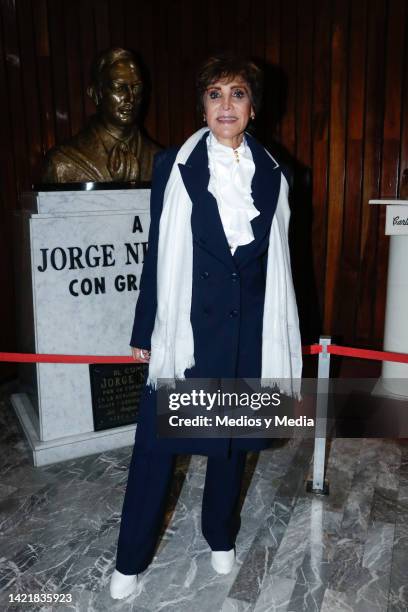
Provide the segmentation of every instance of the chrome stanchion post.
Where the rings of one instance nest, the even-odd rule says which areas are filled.
[[[328,397],[330,374],[330,354],[327,349],[331,342],[331,336],[320,336],[319,343],[322,347],[322,351],[319,355],[318,366],[318,373],[316,407],[315,434],[314,458],[313,463],[313,479],[307,482],[307,491],[319,494],[323,494],[327,495],[329,492],[329,486],[325,478],[326,443],[327,435],[327,413]]]

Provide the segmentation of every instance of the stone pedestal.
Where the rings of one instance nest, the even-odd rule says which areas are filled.
[[[384,350],[395,352],[408,353],[408,204],[408,200],[383,199],[379,200],[370,200],[370,204],[386,204],[386,223],[385,234],[390,236],[385,323],[384,334]],[[408,399],[408,364],[389,362],[383,362],[381,378],[377,387],[377,391],[404,400]]]
[[[24,198],[24,211],[18,215],[16,226],[19,249],[16,272],[19,280],[20,351],[25,352],[90,355],[130,355],[129,343],[150,224],[149,205],[150,189],[105,189],[98,190],[50,191],[27,194]],[[37,364],[23,366],[21,373],[23,392],[13,396],[12,401],[32,449],[34,465],[41,465],[115,448],[134,443],[135,424],[94,432],[89,366],[85,364]]]

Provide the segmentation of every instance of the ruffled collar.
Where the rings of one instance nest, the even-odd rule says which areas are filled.
[[[232,255],[237,248],[253,241],[254,237],[251,221],[260,214],[253,203],[251,187],[252,180],[255,170],[255,166],[250,148],[247,143],[245,135],[237,150],[222,144],[218,141],[211,131],[207,140],[210,177],[208,189],[217,201],[220,217]]]

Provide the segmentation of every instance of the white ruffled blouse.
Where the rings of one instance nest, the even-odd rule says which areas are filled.
[[[233,149],[218,142],[215,136],[210,132],[207,142],[210,176],[208,190],[216,199],[221,220],[232,255],[238,246],[246,245],[254,240],[251,221],[261,213],[254,206],[251,192],[251,184],[255,169],[251,151],[244,136],[242,143],[237,149]]]

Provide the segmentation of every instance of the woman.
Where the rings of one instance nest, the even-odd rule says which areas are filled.
[[[278,164],[262,146],[244,131],[259,109],[262,83],[260,70],[251,62],[218,55],[207,60],[198,74],[197,85],[200,108],[207,126],[191,136],[180,149],[170,149],[156,155],[151,196],[151,221],[148,252],[144,265],[131,342],[133,356],[138,361],[149,362],[149,375],[140,406],[139,418],[123,509],[116,566],[111,582],[111,597],[124,598],[136,589],[137,575],[146,568],[152,559],[161,523],[176,453],[205,454],[208,458],[202,508],[202,531],[212,551],[211,564],[218,573],[230,573],[235,557],[234,545],[240,524],[238,503],[247,450],[260,450],[268,445],[265,439],[222,438],[212,439],[159,439],[155,438],[156,396],[155,387],[159,378],[246,378],[281,379],[282,387],[301,376],[301,348],[296,305],[292,284],[287,236],[289,213],[287,198],[288,184]]]

